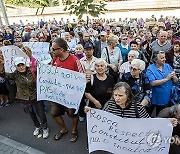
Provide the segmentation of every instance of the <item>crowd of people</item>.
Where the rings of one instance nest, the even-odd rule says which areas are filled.
[[[4,46],[13,45],[17,46],[25,52],[30,59],[30,68],[21,56],[15,59],[16,72],[12,73],[6,73],[4,69],[4,57],[0,52],[0,107],[7,107],[16,101],[23,104],[25,112],[29,113],[35,127],[33,135],[37,136],[43,129],[43,138],[48,138],[49,134],[49,130],[46,118],[46,107],[43,101],[37,101],[36,90],[36,60],[33,56],[30,48],[23,46],[23,42],[50,42],[49,52],[53,59],[51,65],[68,69],[86,74],[87,83],[84,95],[81,102],[78,114],[75,114],[75,109],[70,109],[55,102],[51,102],[51,115],[55,122],[60,126],[60,130],[55,134],[54,139],[57,140],[61,139],[68,131],[62,116],[66,112],[72,120],[72,128],[70,142],[76,142],[78,138],[78,121],[85,122],[86,114],[90,107],[104,110],[125,118],[147,118],[160,116],[166,118],[171,118],[175,134],[180,136],[180,104],[179,95],[180,67],[180,22],[178,18],[174,17],[161,17],[157,20],[153,14],[150,18],[145,20],[141,19],[118,19],[120,21],[100,19],[94,19],[87,21],[79,20],[81,21],[64,22],[62,17],[59,23],[55,18],[51,21],[47,22],[42,20],[37,23],[39,24],[31,23],[24,25],[22,21],[18,24],[14,24],[8,27],[4,26],[0,26],[0,47]],[[172,96],[171,90],[176,86],[176,93]],[[179,97],[176,101],[172,101],[175,94]],[[152,114],[156,107],[156,114]],[[41,121],[39,122],[37,116]]]

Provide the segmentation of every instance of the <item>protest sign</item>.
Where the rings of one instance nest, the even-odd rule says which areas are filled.
[[[26,46],[27,46],[31,49],[33,57],[40,62],[47,62],[47,63],[51,62],[52,59],[49,53],[48,54],[49,48],[50,43],[46,42],[23,42],[23,45]]]
[[[40,100],[46,100],[55,102],[63,105],[69,108],[73,108],[76,109],[76,114],[77,112],[83,95],[85,90],[86,82],[85,74],[61,68],[50,65],[42,64],[43,63],[38,63],[37,72],[37,99]]]
[[[91,109],[87,114],[87,127],[88,137],[89,153],[98,150],[108,151],[114,154],[168,154],[170,144],[166,142],[164,139],[171,137],[172,133],[172,125],[170,121],[171,120],[159,118],[137,119],[125,119],[104,111],[96,109]]]
[[[4,46],[0,48],[0,51],[2,51],[4,59],[5,65],[4,63],[5,71],[5,72],[10,73],[14,72],[16,69],[15,65],[14,64],[14,59],[17,57],[22,57],[26,58],[27,63],[26,63],[28,67],[30,64],[30,60],[28,56],[18,47],[13,45],[7,45],[9,46]]]

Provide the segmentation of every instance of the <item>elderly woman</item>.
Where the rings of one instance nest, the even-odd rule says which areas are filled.
[[[157,54],[155,61],[155,63],[150,65],[147,69],[147,70],[146,74],[149,80],[152,87],[152,99],[151,104],[152,104],[151,108],[151,112],[153,111],[156,106],[156,114],[157,114],[163,109],[169,105],[170,99],[171,90],[173,85],[174,84],[172,83],[177,81],[177,76],[176,78],[175,73],[170,65],[165,63],[165,52],[163,51],[158,51]]]
[[[117,82],[117,79],[119,75],[118,71],[118,67],[120,66],[123,61],[120,49],[117,47],[118,41],[118,37],[116,36],[110,36],[107,41],[108,45],[108,46],[104,48],[102,52],[101,57],[102,58],[108,63],[109,70],[109,74],[113,76],[115,82]]]
[[[129,85],[127,83],[123,82],[119,82],[114,86],[111,99],[106,103],[103,109],[103,110],[111,113],[120,117],[125,118],[150,118],[144,107],[138,101],[134,99],[134,96]],[[178,120],[175,118],[170,118],[173,127],[176,127],[178,124]],[[88,112],[90,108],[86,106],[85,109],[86,114]]]
[[[30,69],[26,64],[26,59],[22,57],[18,57],[14,59],[14,61],[16,68],[15,72],[11,73],[5,73],[5,77],[9,79],[14,79],[16,83],[17,87],[17,90],[16,97],[18,101],[19,102],[23,104],[25,112],[30,114],[30,116],[33,122],[35,127],[36,127],[33,133],[34,136],[38,136],[41,132],[42,129],[42,136],[44,139],[48,138],[49,134],[49,130],[47,127],[47,121],[44,109],[44,105],[43,105],[42,101],[37,101],[36,88],[36,77],[35,72],[31,71],[31,67]],[[3,68],[4,60],[4,59],[1,53],[0,56],[0,63],[1,67],[0,68]],[[3,74],[1,73],[5,70],[4,69],[0,69],[0,73]],[[40,123],[37,117],[38,116],[40,120]]]
[[[140,103],[141,102],[136,101],[130,87],[127,83],[123,82],[119,82],[114,86],[111,99],[106,103],[103,109],[104,110],[120,117],[125,118],[149,118],[149,116],[145,109]],[[90,107],[85,107],[85,112],[88,112],[89,108]]]
[[[84,51],[84,49],[82,45],[81,44],[77,44],[75,48],[75,55],[78,59],[79,60],[85,56]]]
[[[119,69],[120,75],[119,76],[121,80],[123,74],[126,73],[130,72],[130,67],[131,63],[133,60],[138,58],[139,54],[139,53],[133,50],[131,50],[128,54],[128,61],[123,63],[120,67]]]
[[[112,99],[107,102],[103,110],[107,111],[121,117],[126,118],[149,118],[149,116],[145,109],[140,103],[141,102],[136,101],[130,87],[127,83],[123,82],[119,82],[114,86],[112,95]]]
[[[85,95],[89,100],[90,101],[89,106],[92,107],[100,109],[103,108],[104,104],[111,98],[112,90],[114,85],[114,81],[112,76],[106,74],[107,63],[102,59],[99,59],[95,61],[95,70],[97,73],[93,75],[91,75],[91,78],[87,84],[86,91]]]
[[[145,70],[145,62],[139,59],[135,59],[131,62],[130,71],[131,72],[125,73],[122,77],[122,81],[128,83],[130,86],[132,91],[135,96],[135,100],[136,98],[141,104],[145,106],[150,103],[151,94],[150,85],[148,79],[143,71]]]

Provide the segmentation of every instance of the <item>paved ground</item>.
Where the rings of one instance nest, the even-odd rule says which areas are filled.
[[[65,122],[69,131],[69,133],[60,140],[59,141],[55,141],[54,142],[53,137],[57,132],[59,128],[58,127],[53,120],[50,115],[49,106],[49,104],[47,105],[48,109],[47,117],[50,130],[50,135],[48,139],[44,139],[35,137],[32,135],[34,128],[33,124],[30,118],[29,119],[29,115],[25,114],[20,104],[14,104],[10,106],[5,108],[0,108],[0,134],[2,138],[2,140],[7,141],[9,140],[3,138],[3,136],[10,139],[14,140],[20,143],[23,143],[25,147],[24,150],[28,150],[32,149],[30,147],[41,151],[48,154],[88,154],[87,145],[87,141],[86,124],[85,122],[81,123],[78,124],[79,136],[78,141],[75,143],[70,143],[69,138],[70,140],[71,124],[71,120],[65,116],[64,115],[65,121]],[[14,147],[7,144],[7,142],[0,142],[0,150],[1,148],[0,154],[5,152],[2,151],[9,151],[13,150]],[[27,153],[27,151],[23,151],[22,149],[17,149],[19,153]]]
[[[0,136],[0,154],[46,154],[42,152],[26,145],[22,144],[18,142],[8,138],[1,135]]]

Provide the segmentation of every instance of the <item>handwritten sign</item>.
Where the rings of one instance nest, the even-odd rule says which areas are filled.
[[[41,62],[47,62],[47,63],[51,62],[52,59],[49,53],[48,54],[49,48],[50,43],[46,42],[23,42],[23,45],[26,46],[27,46],[31,49],[33,57],[37,60]]]
[[[11,73],[15,71],[16,69],[15,65],[14,64],[14,59],[17,57],[22,57],[26,58],[27,64],[27,66],[31,65],[29,64],[30,60],[28,56],[18,47],[13,45],[8,45],[10,46],[4,46],[0,48],[1,52],[2,51],[5,62],[5,65],[4,63],[5,70],[7,73]]]
[[[89,153],[98,150],[108,151],[114,154],[168,154],[170,144],[164,142],[163,138],[171,137],[172,133],[172,125],[168,119],[154,118],[152,119],[125,119],[116,116],[112,114],[101,110],[95,109],[91,109],[87,114],[87,129],[88,135]]]
[[[38,63],[37,72],[37,99],[40,100],[47,100],[55,102],[67,107],[76,109],[76,113],[77,113],[80,103],[84,93],[86,84],[86,79],[84,74],[66,69],[49,65]]]

